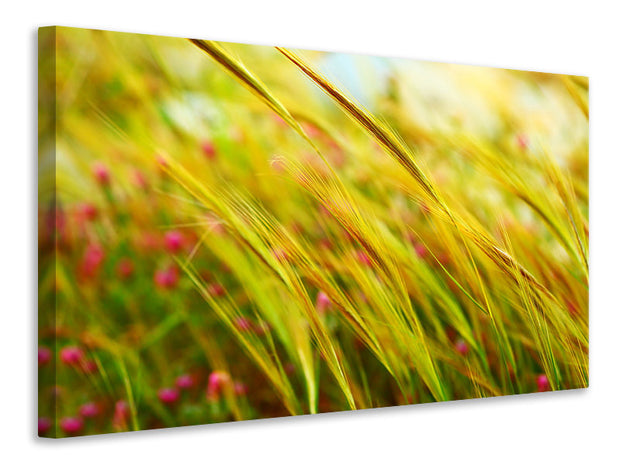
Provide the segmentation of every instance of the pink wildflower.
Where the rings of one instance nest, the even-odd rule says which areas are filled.
[[[83,426],[83,422],[80,418],[76,417],[65,417],[60,420],[59,424],[61,428],[65,433],[69,435],[73,435],[78,433],[82,430]]]
[[[178,389],[174,388],[163,388],[158,391],[158,397],[161,402],[167,404],[173,404],[178,400],[180,395]]]
[[[195,384],[194,378],[189,374],[182,374],[176,378],[175,385],[180,389],[187,390],[192,388]]]
[[[76,346],[68,346],[63,348],[60,352],[60,358],[61,362],[67,365],[71,365],[75,366],[81,363],[84,357],[84,353],[83,353],[82,349]]]
[[[109,170],[107,166],[100,162],[96,162],[93,166],[92,170],[95,177],[97,181],[100,185],[105,186],[109,185],[110,181],[110,174]]]
[[[179,231],[173,230],[174,231],[169,231],[165,234],[164,239],[165,246],[168,251],[172,253],[177,253],[182,249],[184,240],[183,235]]]

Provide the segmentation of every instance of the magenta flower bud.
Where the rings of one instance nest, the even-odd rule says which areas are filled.
[[[173,230],[174,231],[169,231],[165,234],[164,239],[165,246],[168,251],[172,253],[176,253],[182,249],[183,243],[183,236],[179,231]]]
[[[117,274],[122,280],[127,279],[133,274],[134,268],[133,262],[128,258],[123,258],[118,261],[117,267]]]
[[[550,384],[548,379],[546,375],[542,374],[537,377],[537,381],[538,391],[542,392],[550,390]]]
[[[59,424],[61,428],[65,433],[69,435],[73,435],[78,433],[82,430],[83,426],[83,422],[80,418],[76,417],[65,417],[60,420]]]
[[[93,267],[99,266],[104,256],[104,252],[102,247],[98,244],[93,244],[88,245],[85,251],[85,255],[84,256],[86,261]]]
[[[122,415],[127,415],[129,412],[129,406],[127,402],[123,400],[120,400],[116,402],[115,407],[115,413],[118,413]]]
[[[39,417],[38,420],[38,433],[40,436],[46,434],[50,429],[52,425],[51,421],[49,418],[45,417]]]
[[[81,363],[83,359],[84,355],[82,349],[76,346],[68,346],[61,349],[60,354],[60,358],[61,362],[67,365],[77,365]]]
[[[100,410],[99,405],[93,402],[89,402],[80,406],[79,411],[80,416],[81,416],[85,418],[93,418],[99,415],[100,414]]]
[[[82,218],[87,221],[91,221],[96,219],[98,215],[98,211],[96,207],[92,204],[88,203],[83,203],[79,208],[79,213]]]
[[[201,145],[202,150],[205,156],[209,159],[214,159],[216,155],[216,149],[214,144],[209,140],[205,140]]]
[[[250,320],[244,317],[237,317],[235,320],[235,324],[238,329],[243,332],[249,331],[252,329],[252,325]]]
[[[113,422],[114,424],[118,425],[126,421],[129,415],[129,406],[127,402],[123,400],[116,401]]]
[[[163,388],[159,390],[157,394],[160,401],[165,404],[172,404],[176,402],[179,398],[180,394],[177,388]]]
[[[41,346],[38,350],[38,365],[45,365],[50,362],[52,355],[51,350],[45,346]]]
[[[81,369],[83,373],[87,374],[91,374],[97,371],[98,367],[95,361],[93,360],[85,360],[81,365]]]
[[[97,244],[91,243],[86,247],[81,263],[81,272],[84,277],[92,277],[96,274],[100,267],[104,259],[105,254],[102,247]]]
[[[217,283],[213,283],[208,286],[208,290],[210,294],[211,294],[215,297],[221,297],[226,294],[225,293],[225,289],[221,284]]]
[[[171,266],[167,268],[162,270],[157,270],[154,277],[155,284],[159,287],[163,289],[170,289],[176,287],[179,279],[178,271],[175,266]]]
[[[455,346],[456,350],[463,356],[467,354],[469,349],[467,344],[466,343],[463,339],[460,339],[456,341]]]
[[[93,166],[93,173],[97,181],[100,185],[105,186],[109,184],[110,180],[110,175],[109,170],[106,165],[100,162],[96,162]]]
[[[182,374],[176,378],[175,385],[180,389],[186,390],[190,389],[195,386],[194,378],[189,374]]]
[[[316,308],[318,313],[323,314],[324,314],[327,309],[331,306],[331,301],[327,295],[323,292],[319,291],[317,295],[316,302]]]
[[[243,396],[247,394],[248,390],[247,386],[244,383],[240,382],[235,382],[234,385],[234,391],[235,395],[239,396]]]
[[[208,379],[207,394],[207,400],[213,400],[219,398],[220,393],[226,384],[230,382],[230,377],[227,372],[219,371],[215,371],[210,374]]]

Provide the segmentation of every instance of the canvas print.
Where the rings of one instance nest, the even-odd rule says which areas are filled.
[[[589,83],[586,77],[222,42],[59,27],[39,29],[38,202],[38,435],[55,438],[583,388],[588,387],[588,103]]]

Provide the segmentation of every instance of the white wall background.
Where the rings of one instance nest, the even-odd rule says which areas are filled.
[[[7,1],[2,7],[0,113],[1,264],[0,375],[0,462],[53,464],[168,463],[453,463],[618,463],[620,362],[619,241],[620,74],[618,63],[620,36],[613,2],[533,1],[426,1],[423,6],[393,0],[355,1],[220,0],[149,2],[101,1]],[[589,390],[407,407],[291,419],[269,420],[58,441],[35,440],[35,414],[36,208],[36,27],[53,24],[339,51],[368,53],[470,64],[587,75],[591,77],[591,386]]]

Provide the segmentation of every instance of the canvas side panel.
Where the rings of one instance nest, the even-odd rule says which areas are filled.
[[[38,325],[38,435],[48,437],[57,437],[56,372],[56,300],[55,295],[57,242],[62,232],[63,214],[57,207],[56,194],[56,26],[38,28],[38,35]]]

